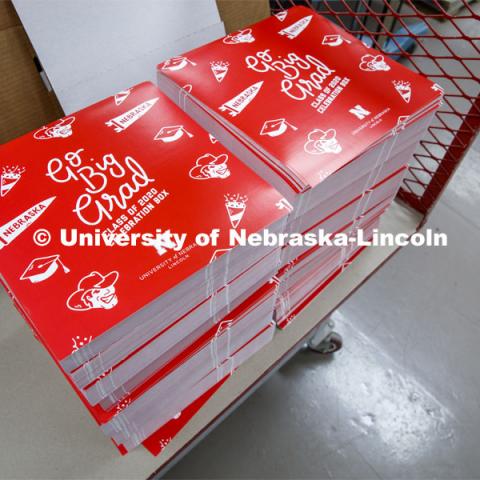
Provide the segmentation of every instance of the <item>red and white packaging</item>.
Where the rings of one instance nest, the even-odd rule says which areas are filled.
[[[84,359],[94,356],[101,349],[94,348],[96,340],[136,315],[141,319],[143,307],[153,310],[152,302],[180,286],[188,292],[192,278],[224,285],[228,263],[232,264],[235,252],[213,246],[199,247],[194,240],[198,233],[219,229],[221,245],[230,228],[242,227],[251,232],[282,224],[285,214],[276,205],[283,197],[218,143],[212,144],[207,133],[194,123],[151,84],[145,83],[132,88],[129,97],[118,107],[112,97],[57,122],[0,147],[0,169],[17,169],[21,178],[1,199],[0,222],[0,251],[2,280],[17,305],[56,359],[65,365],[74,366],[66,360],[81,357],[78,352],[86,351]],[[183,245],[167,235],[162,245],[127,247],[68,247],[60,243],[61,230],[88,234],[145,232],[154,233],[158,230],[186,235]],[[39,246],[45,238],[37,232],[46,229],[51,238],[47,246]],[[177,125],[176,134],[165,136],[166,126]],[[206,288],[202,296],[209,296]]]
[[[177,57],[174,68],[171,60],[157,66],[159,87],[226,145],[244,153],[238,155],[280,190],[291,203],[295,202],[297,194],[323,183],[323,189],[329,188],[328,178],[348,165],[373,146],[398,132],[438,106],[442,94],[438,86],[394,61],[380,54],[309,8],[295,7],[288,10],[283,21],[273,16],[252,26]],[[220,64],[224,69],[221,79],[216,72]],[[249,150],[257,155],[249,155],[244,151]]]
[[[129,93],[120,104],[114,96],[0,147],[1,196],[0,201],[0,279],[23,316],[54,359],[99,424],[104,423],[155,385],[159,372],[175,364],[234,311],[250,308],[258,296],[257,290],[277,271],[280,253],[278,246],[229,248],[229,229],[244,229],[247,235],[265,229],[280,233],[285,228],[287,212],[279,207],[281,195],[186,115],[151,83],[143,83],[129,89]],[[268,304],[256,316],[249,313],[250,323],[233,339],[237,366],[272,336],[273,291]],[[214,374],[182,397],[180,372],[169,378],[178,378],[178,406],[185,408],[221,380]],[[217,232],[217,240],[199,246],[198,235]],[[158,417],[147,418],[151,429],[146,437],[166,422]],[[100,240],[100,246],[80,246],[80,238],[87,242]],[[126,438],[135,433],[129,430],[125,439],[131,448],[141,441]],[[113,245],[112,234],[122,234],[121,245]],[[202,380],[190,369],[189,382]],[[145,234],[155,241],[143,244]]]
[[[390,200],[394,197],[402,182],[404,170],[441,102],[443,92],[439,86],[371,48],[309,8],[299,6],[284,11],[281,17],[277,15],[184,54],[157,66],[158,85],[176,103],[285,196],[281,206],[290,211],[287,232],[304,233],[320,227],[328,233],[337,231],[347,224],[355,232],[382,188],[375,188],[388,182]],[[342,269],[354,252],[345,248],[343,253],[332,259],[325,270]],[[282,268],[306,251],[305,247],[283,248]]]

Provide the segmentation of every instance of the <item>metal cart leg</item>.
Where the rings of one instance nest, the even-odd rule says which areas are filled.
[[[342,348],[343,342],[341,335],[334,331],[335,324],[332,318],[330,317],[321,323],[307,343],[308,349],[313,352],[325,355],[328,355],[338,351]]]

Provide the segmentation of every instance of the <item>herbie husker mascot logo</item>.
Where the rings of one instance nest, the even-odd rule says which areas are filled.
[[[196,159],[196,165],[190,170],[189,175],[192,179],[199,180],[206,180],[214,178],[221,179],[227,179],[230,175],[230,171],[227,164],[228,157],[226,154],[222,154],[215,157],[213,154],[206,154]]]
[[[34,133],[34,138],[38,140],[46,140],[56,138],[66,138],[72,135],[72,129],[71,125],[75,122],[75,117],[71,116],[72,117],[67,117],[56,122],[50,126],[45,126],[41,128]]]
[[[81,279],[77,286],[77,290],[67,299],[67,307],[73,311],[85,311],[95,309],[104,309],[109,310],[115,307],[118,303],[115,286],[120,274],[116,271],[111,272],[105,276],[95,271]]]
[[[336,133],[335,129],[328,129],[324,131],[320,129],[313,129],[308,135],[308,139],[304,146],[304,152],[314,155],[326,154],[328,153],[333,154],[337,154],[341,152],[342,148],[336,138]]]

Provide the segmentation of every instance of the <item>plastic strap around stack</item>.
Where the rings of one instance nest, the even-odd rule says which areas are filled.
[[[230,367],[228,374],[232,375],[234,368],[234,361],[232,356],[231,358],[231,332],[232,320],[224,320],[218,324],[217,330],[214,336],[210,342],[210,349],[213,369],[217,372],[217,383],[225,376],[223,367],[226,362]],[[225,359],[219,351],[219,344],[218,346],[219,339],[224,337],[226,334],[226,348]]]
[[[363,189],[362,195],[355,210],[351,226],[348,230],[347,235],[349,237],[356,232],[358,226],[362,221],[369,206],[373,190],[373,188],[377,182],[383,166],[389,158],[398,138],[398,133],[402,128],[398,125],[391,130],[390,144],[387,155],[383,156],[384,149],[388,142],[388,140],[385,141],[377,157],[374,168],[370,172],[369,176]],[[355,248],[355,245],[350,245],[342,247],[340,265],[343,272],[350,264],[349,258]],[[399,125],[404,125],[404,122]],[[383,157],[383,160],[379,160]]]
[[[225,290],[227,313],[230,313],[231,309],[230,300],[230,288],[229,279],[230,261],[230,257],[231,249],[228,249],[225,253],[226,259],[226,263],[224,275],[224,280],[223,285],[225,289]]]
[[[193,88],[191,84],[187,84],[182,87],[178,89],[178,104],[183,111],[187,111],[186,110],[187,99],[192,89]]]
[[[293,233],[298,229],[298,225],[310,202],[311,194],[311,189],[304,194],[300,194],[297,205],[293,208],[287,200],[287,203],[291,209],[286,219],[285,229],[285,233]],[[270,283],[275,283],[276,285],[275,290],[274,309],[278,303],[280,303],[282,310],[286,313],[290,307],[289,282],[289,276],[287,275],[282,279],[274,275],[270,281]],[[278,269],[282,266],[285,260],[285,255],[288,249],[281,249],[278,261]],[[285,290],[285,297],[280,288],[280,284]],[[279,317],[283,318],[284,314]]]

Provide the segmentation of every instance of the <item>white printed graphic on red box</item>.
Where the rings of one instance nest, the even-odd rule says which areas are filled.
[[[286,132],[288,128],[292,129],[294,131],[299,130],[295,126],[291,124],[284,118],[280,119],[268,120],[265,122],[260,132],[260,135],[266,135],[272,137],[276,137],[281,135]]]
[[[329,177],[333,173],[331,170],[325,169],[320,169],[317,173],[319,179],[322,181]]]
[[[309,24],[313,16],[309,14],[309,16],[304,17],[291,25],[285,28],[278,32],[281,35],[287,36],[287,38],[292,39],[296,38]]]
[[[185,92],[190,93],[192,92],[193,86],[190,84],[185,84],[182,88]]]
[[[209,134],[209,139],[212,144],[214,144],[218,142],[218,141],[213,135],[209,133],[208,136]]]
[[[179,57],[174,57],[164,62],[163,67],[162,65],[162,70],[166,70],[175,71],[182,69],[188,65],[196,66],[196,63],[183,56],[177,56]]]
[[[219,338],[218,337],[224,333],[222,332],[228,332],[230,329],[233,323],[233,321],[231,320],[222,320],[218,325],[217,329],[215,333],[215,337]]]
[[[363,107],[361,105],[357,104],[353,108],[349,109],[349,112],[360,120],[364,119],[365,118],[371,114],[371,112],[367,110]]]
[[[189,138],[193,138],[193,134],[189,132],[181,125],[174,126],[168,126],[162,127],[156,135],[155,134],[154,140],[159,140],[165,143],[169,143],[178,140],[185,135]]]
[[[77,286],[77,290],[71,294],[67,301],[67,307],[73,311],[86,311],[94,309],[102,309],[109,310],[115,307],[118,303],[115,285],[119,277],[119,273],[115,270],[105,275],[94,271],[81,279]]]
[[[190,178],[197,180],[220,179],[227,179],[230,175],[230,171],[227,164],[228,158],[227,154],[221,154],[217,156],[210,154],[205,154],[198,158],[194,167],[190,170],[189,174]]]
[[[397,124],[395,128],[394,126],[393,133],[393,134],[397,134],[406,127],[409,116],[403,115],[404,116],[399,116],[397,120]]]
[[[361,70],[369,72],[384,71],[389,71],[390,67],[385,61],[384,57],[381,55],[375,55],[367,54],[361,57],[361,62],[359,66]]]
[[[73,131],[72,126],[75,120],[75,116],[71,116],[57,121],[54,125],[50,126],[45,126],[41,128],[34,133],[34,138],[38,140],[45,140],[57,138],[66,138],[72,135]]]
[[[113,369],[113,366],[106,371],[101,374],[97,377],[97,380],[100,380],[106,377],[112,373]]]
[[[288,13],[287,10],[283,10],[273,15],[280,21],[283,22],[286,18]]]
[[[6,166],[2,168],[2,172],[0,175],[0,196],[3,197],[7,195],[10,191],[18,182],[25,171],[25,167],[15,166]]]
[[[209,263],[213,263],[215,261],[223,254],[231,250],[232,249],[218,249],[216,250],[215,250],[209,262]]]
[[[151,240],[149,241],[150,245],[156,249],[158,255],[161,256],[165,254],[168,250],[172,250],[178,252],[183,248],[184,240],[186,238],[186,234],[181,235],[172,233],[170,229],[168,229],[161,233],[157,232],[156,236]]]
[[[252,85],[247,88],[230,100],[226,102],[221,106],[219,108],[221,112],[227,111],[231,116],[235,116],[242,112],[251,102],[256,96],[259,92],[263,84],[263,80]]]
[[[119,92],[114,96],[114,100],[116,105],[119,106],[127,99],[131,92],[131,89],[127,89]]]
[[[400,95],[405,102],[409,104],[411,97],[411,86],[410,82],[406,81],[400,81],[394,80],[392,82],[396,90]]]
[[[330,34],[324,36],[322,42],[323,45],[334,47],[342,45],[344,42],[349,44],[352,42],[351,41],[338,34]]]
[[[20,280],[28,280],[32,283],[37,283],[42,282],[52,277],[59,267],[63,268],[63,273],[68,274],[70,271],[61,260],[60,255],[56,254],[50,256],[37,258],[32,260],[20,278]]]
[[[131,398],[129,397],[122,400],[118,403],[116,407],[116,411],[115,416],[117,415],[128,407],[131,403]]]
[[[72,353],[76,352],[77,351],[92,341],[92,336],[80,336],[78,335],[72,338]]]
[[[214,76],[218,83],[221,83],[227,74],[229,69],[229,62],[219,61],[214,61],[210,63],[211,70]]]
[[[275,275],[271,277],[268,282],[271,284],[275,284],[275,285],[279,286],[281,281],[280,280],[276,275]]]
[[[104,123],[108,126],[114,127],[115,132],[119,133],[125,130],[134,123],[138,120],[144,115],[155,105],[159,98],[157,97],[146,101],[140,104],[126,112]]]
[[[256,52],[254,55],[249,55],[245,57],[247,68],[263,74],[274,73],[280,73],[283,78],[279,84],[280,90],[283,94],[296,101],[304,101],[314,95],[322,95],[325,86],[323,84],[329,77],[335,73],[335,70],[327,66],[324,62],[310,54],[302,56],[295,53],[291,53],[282,56],[272,53],[270,49]],[[338,75],[335,80],[338,91],[341,91],[350,80],[346,77],[341,78]],[[312,105],[316,110],[318,107],[317,102],[318,98]],[[328,104],[331,105],[334,99]],[[304,87],[308,84],[308,88]]]
[[[8,245],[36,221],[45,211],[57,197],[51,197],[33,206],[14,218],[12,220],[0,227],[0,250]]]
[[[255,39],[250,28],[249,28],[232,33],[223,38],[223,43],[228,44],[232,44],[251,43],[255,41]]]
[[[160,438],[159,443],[161,451],[163,451],[170,442],[171,442],[172,438],[170,437],[162,439],[161,440]]]
[[[315,155],[331,153],[332,154],[337,154],[341,152],[342,148],[336,138],[336,130],[334,129],[323,130],[319,129],[315,129],[308,134],[308,139],[304,146],[304,152]]]
[[[293,210],[293,207],[287,199],[283,198],[282,198],[275,204],[279,210],[281,210],[285,209],[290,212],[294,211]]]
[[[247,206],[246,203],[248,199],[247,196],[242,196],[239,194],[233,195],[227,194],[229,195],[225,195],[225,204],[230,221],[233,228],[237,228],[243,217]]]
[[[437,91],[443,94],[444,94],[444,91],[443,87],[436,83],[434,83],[431,87],[432,90]]]

